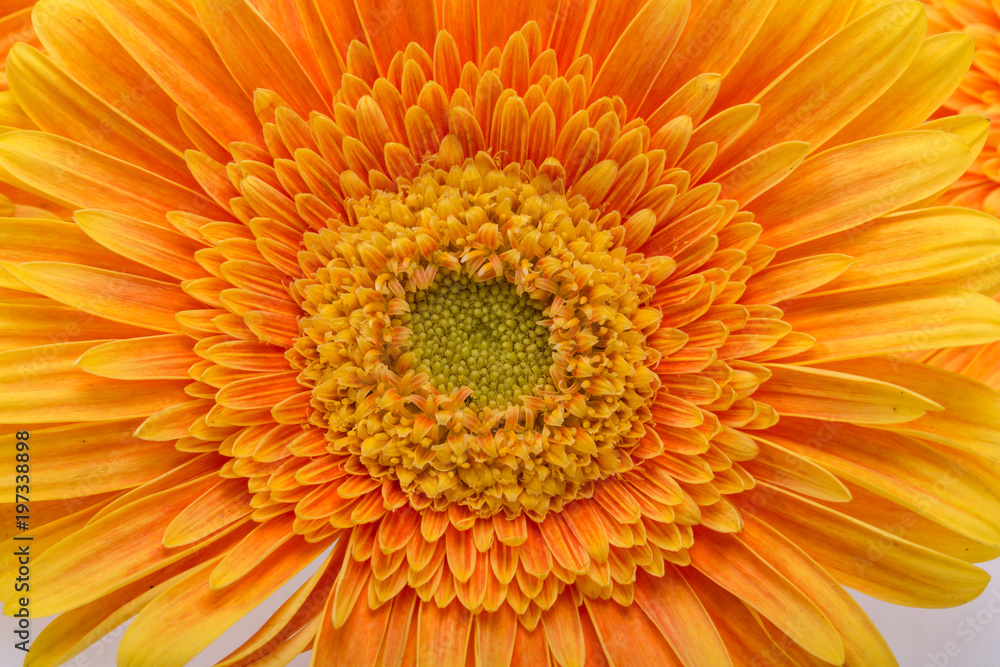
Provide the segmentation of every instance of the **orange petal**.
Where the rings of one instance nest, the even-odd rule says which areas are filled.
[[[114,341],[93,347],[81,355],[75,365],[89,373],[108,378],[133,380],[152,379],[190,379],[189,370],[192,365],[202,359],[192,351],[193,341],[185,335],[163,335]]]
[[[251,496],[247,490],[245,479],[229,479],[219,482],[177,515],[166,528],[163,539],[164,546],[170,548],[192,543],[206,537],[217,530],[252,512],[250,505]]]
[[[386,72],[392,56],[399,50],[401,45],[415,42],[428,53],[433,52],[437,28],[437,13],[435,0],[417,0],[400,4],[389,9],[382,3],[375,0],[357,0],[355,4],[380,71]]]
[[[829,284],[823,285],[823,292],[856,290],[871,287],[911,283],[932,283],[939,287],[958,287],[988,294],[994,294],[1000,286],[1000,270],[996,267],[1000,260],[1000,224],[995,218],[980,211],[951,207],[937,207],[888,215],[874,220],[860,228],[846,230],[787,250],[778,255],[783,259],[804,257],[816,253],[845,253],[854,258],[853,265]],[[751,291],[760,278],[769,268],[754,276],[748,287]]]
[[[989,297],[965,290],[923,285],[908,286],[903,285],[852,291],[839,294],[799,298],[784,304],[785,320],[799,332],[809,334],[817,339],[817,343],[808,350],[788,360],[796,362],[820,362],[888,354],[940,347],[954,347],[992,342],[1000,336],[1000,305]]]
[[[298,536],[272,555],[257,575],[221,590],[212,589],[208,582],[213,563],[207,563],[191,571],[189,575],[163,592],[134,619],[123,637],[119,651],[121,665],[133,666],[149,664],[181,667],[307,565],[329,547],[329,540],[311,545]]]
[[[638,605],[623,606],[612,600],[604,600],[584,598],[585,605],[598,635],[606,658],[612,667],[625,667],[636,664],[653,665],[664,665],[668,667],[684,667],[660,630]],[[725,665],[727,662],[711,664]]]
[[[74,219],[82,230],[99,244],[118,254],[181,280],[206,277],[210,274],[194,259],[195,252],[206,247],[204,244],[165,228],[109,211],[83,210],[74,213]]]
[[[171,145],[181,150],[190,147],[190,141],[181,127],[175,112],[177,104],[149,75],[103,25],[85,0],[43,0],[35,4],[38,20],[33,24],[46,52],[69,74],[104,100]],[[142,104],[136,104],[136,95],[142,95]]]
[[[0,353],[0,367],[7,371],[0,378],[0,423],[37,423],[75,421],[101,421],[146,416],[171,405],[189,400],[183,389],[186,382],[174,382],[159,380],[137,381],[122,381],[97,377],[75,367],[74,362],[85,352],[94,346],[93,342],[61,344],[16,350]]]
[[[374,611],[370,608],[366,597],[360,595],[344,626],[335,628],[329,617],[329,608],[322,615],[324,621],[314,648],[313,665],[342,664],[360,667],[369,667],[374,666],[379,655],[389,622],[394,610],[394,603],[384,604]]]
[[[55,305],[47,299],[38,298],[36,303],[5,303],[3,316],[0,320],[0,351],[17,349],[42,345],[55,340],[64,340],[68,342],[124,338],[148,335],[149,330],[112,322],[72,308]]]
[[[254,91],[261,88],[273,91],[301,116],[306,117],[312,112],[329,111],[328,105],[289,48],[251,5],[241,0],[221,4],[199,0],[193,0],[194,5],[199,19],[218,54],[247,97],[252,96]]]
[[[10,51],[7,62],[7,73],[12,89],[20,104],[41,130],[58,134],[191,187],[195,184],[180,152],[162,141],[69,76],[44,54],[24,44],[20,44]],[[101,127],[101,132],[93,132],[94,127]]]
[[[291,530],[294,517],[289,514],[284,514],[256,525],[252,532],[231,550],[226,555],[213,569],[208,584],[214,589],[223,589],[232,585],[257,567],[280,547],[293,538],[298,538]]]
[[[189,297],[175,284],[85,266],[55,262],[32,262],[20,265],[3,263],[3,269],[34,290],[67,305],[115,321],[165,332],[181,332],[175,317],[176,312],[199,308],[201,304]]]
[[[466,608],[456,601],[441,609],[433,602],[420,601],[419,606],[417,624],[417,656],[416,667],[463,667],[468,653],[468,645],[472,621],[472,615]]]
[[[0,164],[20,181],[45,193],[58,202],[69,202],[76,208],[110,209],[161,226],[167,226],[166,213],[170,211],[185,211],[225,220],[227,213],[202,195],[155,174],[62,137],[38,132],[18,131],[5,134],[0,140]]]
[[[761,242],[780,249],[851,228],[900,207],[923,199],[946,187],[966,170],[970,153],[969,145],[955,134],[923,130],[915,130],[871,138],[828,150],[807,159],[793,174],[761,196],[748,208],[766,222]],[[933,155],[934,159],[928,163],[926,155]]]
[[[896,357],[880,357],[831,365],[862,376],[874,375],[916,392],[944,406],[944,411],[929,412],[918,420],[890,428],[897,431],[949,446],[992,460],[996,458],[996,444],[1000,435],[1000,392],[971,379],[947,370]]]
[[[733,165],[773,144],[791,140],[805,141],[817,148],[882,94],[906,69],[920,48],[925,32],[926,20],[923,5],[914,2],[906,5],[894,5],[883,7],[848,25],[799,61],[751,101],[761,104],[762,112],[757,122],[740,141],[719,156],[720,164]],[[810,113],[793,113],[808,108]]]
[[[681,663],[685,665],[717,665],[721,667],[731,665],[732,661],[718,630],[696,594],[681,576],[673,565],[666,565],[663,577],[654,577],[641,570],[636,571],[635,601],[661,632]]]
[[[822,254],[770,265],[754,275],[752,280],[748,281],[747,288],[740,300],[747,304],[773,304],[821,287],[834,280],[849,268],[854,261],[852,256],[844,254]]]
[[[567,592],[556,597],[555,603],[542,615],[541,621],[547,643],[555,661],[562,667],[584,667],[586,656],[583,632],[578,607],[572,595]]]
[[[658,75],[642,108],[644,114],[655,109],[656,100],[664,99],[685,82],[702,73],[708,72],[717,73],[725,77],[737,62],[771,12],[776,0],[709,0],[704,2],[693,3],[692,11],[679,41],[668,64]],[[713,39],[710,46],[706,44],[706,35],[720,35],[724,25],[725,39]]]
[[[644,5],[633,18],[601,66],[590,92],[591,101],[606,96],[619,95],[629,109],[637,109],[649,90],[655,78],[663,68],[679,38],[686,22],[690,6],[689,0],[653,0]]]
[[[176,451],[172,443],[156,443],[140,441],[132,435],[141,420],[133,419],[125,421],[112,421],[89,424],[85,423],[31,430],[31,444],[47,454],[32,461],[31,498],[37,501],[61,498],[72,498],[134,487],[167,472],[188,459],[189,455]],[[0,480],[0,499],[7,503],[15,500],[15,481],[12,477],[9,482]],[[15,457],[17,438],[12,434],[0,436],[0,451]],[[114,456],[105,455],[113,447],[115,452]]]
[[[162,88],[224,147],[235,141],[246,141],[262,146],[261,127],[250,100],[233,78],[196,19],[175,4],[165,0],[116,2],[101,0],[90,5],[103,24]],[[170,40],[160,39],[163,34],[170,34]]]
[[[926,39],[917,55],[903,74],[886,92],[828,142],[827,146],[834,146],[881,134],[899,131],[918,126],[934,113],[957,88],[968,71],[973,59],[975,40],[967,34],[947,33],[932,36]]]
[[[209,475],[161,493],[149,496],[95,521],[55,545],[32,562],[32,583],[37,586],[32,601],[34,608],[47,615],[80,606],[170,564],[204,545],[200,544],[178,549],[168,549],[162,545],[163,531],[175,515],[218,481],[217,475]]]
[[[827,617],[808,596],[777,571],[756,553],[733,536],[700,530],[695,537],[695,544],[689,550],[693,567],[716,583],[748,604],[770,620],[804,649],[821,659],[834,664],[842,664],[844,659],[844,647],[840,636]]]
[[[495,613],[481,613],[475,616],[476,636],[476,661],[482,667],[509,667],[513,656],[516,634],[518,626],[516,615],[509,606],[504,604]]]
[[[811,461],[809,455],[802,456],[779,445],[762,438],[756,438],[759,448],[759,454],[751,460],[743,463],[743,467],[757,480],[771,483],[804,495],[833,502],[848,502],[851,498],[850,493],[839,479],[824,468]],[[814,423],[789,417],[783,416],[780,423],[784,424],[785,420]],[[772,439],[772,430],[768,429],[765,436]],[[860,428],[845,424],[844,428]]]

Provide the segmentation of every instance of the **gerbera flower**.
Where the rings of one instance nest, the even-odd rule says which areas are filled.
[[[275,665],[311,649],[316,665],[560,665],[893,664],[890,650],[842,585],[900,604],[938,608],[974,599],[989,578],[971,563],[1000,556],[999,392],[966,377],[900,356],[915,350],[982,344],[1000,339],[1000,308],[989,296],[1000,284],[996,218],[960,207],[921,207],[966,172],[987,139],[988,121],[969,114],[923,123],[949,93],[920,86],[930,67],[954,90],[968,66],[969,37],[927,38],[921,3],[803,3],[791,0],[600,2],[273,2],[133,0],[43,0],[32,13],[41,49],[19,43],[8,55],[7,75],[25,127],[0,135],[0,179],[72,210],[72,220],[4,220],[0,418],[8,454],[26,428],[32,453],[32,614],[60,614],[34,642],[28,665],[58,665],[133,615],[120,647],[120,665],[181,666],[332,545],[319,570],[224,665]]]

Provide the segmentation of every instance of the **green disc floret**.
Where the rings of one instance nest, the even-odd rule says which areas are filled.
[[[503,408],[519,401],[520,396],[532,393],[536,385],[548,383],[552,355],[547,328],[537,323],[542,317],[543,305],[525,295],[518,295],[513,285],[502,278],[479,282],[458,273],[438,278],[428,289],[407,295],[410,311],[407,325],[411,331],[410,347],[417,360],[417,369],[428,374],[432,385],[444,393],[467,385],[473,392],[470,401],[483,408]]]

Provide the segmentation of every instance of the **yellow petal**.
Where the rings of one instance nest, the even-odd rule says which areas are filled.
[[[1000,286],[1000,222],[984,213],[963,208],[941,207],[894,214],[877,219],[867,225],[835,234],[790,249],[777,256],[783,260],[798,257],[806,257],[815,252],[848,254],[855,259],[843,274],[822,286],[822,292],[844,291],[897,284],[927,282],[939,287],[958,287],[992,295]],[[747,291],[753,291],[760,277],[758,273],[751,282]]]
[[[966,168],[970,153],[969,146],[958,137],[947,133],[920,130],[875,137],[829,150],[807,159],[793,174],[761,196],[749,207],[764,224],[762,242],[778,249],[798,244],[854,227],[866,221],[928,196],[952,183]]]
[[[917,55],[906,70],[887,91],[827,143],[826,147],[841,145],[872,136],[905,130],[917,126],[933,114],[958,87],[972,62],[975,43],[971,36],[958,33],[948,33],[933,36],[926,39]]]
[[[761,116],[740,142],[718,156],[719,163],[731,166],[776,143],[792,140],[809,142],[814,148],[821,145],[882,94],[907,68],[919,49],[925,34],[926,20],[923,5],[917,2],[902,2],[873,12],[848,25],[799,61],[752,100],[762,106]],[[792,11],[797,17],[798,9]]]
[[[789,418],[768,431],[768,437],[814,460],[841,477],[982,543],[1000,547],[1000,500],[993,496],[987,486],[970,472],[942,453],[914,438],[852,425],[844,425],[837,433],[835,446],[810,448],[805,444],[817,437],[818,429],[813,421]],[[929,488],[934,490],[934,503],[927,502]]]
[[[876,288],[814,297],[802,297],[784,304],[785,320],[797,330],[815,337],[818,342],[807,351],[793,357],[789,361],[811,363],[943,347],[974,345],[991,342],[1000,338],[1000,304],[983,295],[965,290],[918,285]]]
[[[944,411],[929,412],[922,417],[904,425],[891,427],[893,430],[954,447],[993,460],[1000,459],[997,444],[1000,440],[1000,392],[976,381],[948,370],[896,357],[880,357],[834,364],[830,366],[860,375],[877,377],[914,391],[944,406]]]
[[[825,420],[872,424],[890,424],[912,421],[929,410],[942,410],[940,405],[912,391],[886,382],[829,370],[774,364],[766,364],[773,376],[752,395],[755,401],[768,404],[781,415],[802,416]]]
[[[981,593],[989,581],[989,575],[978,568],[910,542],[902,537],[858,521],[844,514],[766,484],[761,484],[758,488],[734,497],[742,510],[759,517],[803,549],[842,584],[885,601],[908,606],[931,607],[949,607],[971,601]]]
[[[833,502],[845,502],[851,499],[850,493],[840,480],[821,466],[811,460],[808,451],[799,456],[797,447],[790,450],[782,446],[786,441],[776,439],[773,435],[775,427],[766,430],[765,437],[755,439],[759,446],[758,456],[741,464],[757,480],[780,486],[800,494]],[[792,421],[795,419],[783,415],[778,424],[784,424],[786,420]]]
[[[214,401],[203,399],[198,399],[176,404],[158,411],[150,416],[137,427],[135,435],[146,440],[157,441],[173,441],[189,434],[191,426],[198,420],[204,417],[215,405]]]
[[[315,573],[287,599],[249,639],[220,662],[216,663],[217,667],[233,667],[246,658],[266,650],[275,644],[283,644],[297,628],[297,621],[304,616],[311,616],[320,621],[326,618],[324,611],[332,584],[338,572],[337,567],[331,567],[332,563],[340,562],[347,542],[342,541],[336,545],[326,560]]]
[[[90,648],[141,610],[167,588],[183,578],[193,566],[219,558],[228,543],[225,538],[209,546],[94,601],[63,613],[56,617],[45,627],[32,644],[32,648],[25,662],[25,667],[56,667],[64,664],[74,656]]]
[[[39,303],[5,303],[0,314],[0,351],[32,347],[58,341],[68,342],[127,338],[147,335],[149,330],[108,321],[77,309],[55,305],[47,298],[34,299]]]
[[[750,516],[739,539],[770,564],[801,590],[824,612],[843,639],[846,664],[867,665],[897,665],[891,651],[872,621],[850,595],[833,580],[818,564],[786,537],[755,517]]]
[[[800,3],[795,0],[777,0],[753,39],[727,77],[715,108],[719,110],[749,101],[769,84],[774,81],[787,69],[844,26],[851,9],[847,4],[838,0],[816,0],[807,4]]]
[[[32,562],[32,583],[36,585],[32,604],[41,616],[58,613],[87,603],[180,559],[204,544],[171,550],[162,546],[163,530],[180,510],[187,506],[218,480],[217,475],[209,475],[170,490],[150,496],[94,521],[49,549]]]

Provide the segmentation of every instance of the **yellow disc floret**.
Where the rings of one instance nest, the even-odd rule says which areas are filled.
[[[479,283],[460,273],[453,279],[447,276],[437,280],[426,290],[407,294],[410,313],[402,315],[401,320],[412,332],[410,347],[416,357],[417,371],[429,375],[431,384],[440,392],[449,392],[467,385],[472,390],[471,403],[481,408],[504,408],[541,385],[552,389],[548,371],[552,361],[552,348],[548,345],[549,331],[539,324],[543,305],[532,300],[524,294],[518,295],[513,285],[501,278]]]
[[[349,223],[307,236],[306,243],[320,269],[296,285],[308,316],[300,320],[301,337],[296,347],[305,360],[304,379],[314,386],[313,405],[327,430],[330,452],[346,454],[375,481],[395,480],[416,509],[459,503],[485,517],[500,511],[542,516],[592,492],[592,482],[632,467],[629,454],[644,436],[659,378],[650,369],[660,355],[646,344],[646,335],[657,329],[661,313],[649,305],[654,288],[645,282],[650,268],[625,250],[621,225],[588,206],[581,196],[567,196],[562,181],[536,169],[531,163],[499,169],[491,157],[483,153],[456,166],[424,165],[413,182],[402,181],[397,192],[382,191],[348,202]]]

